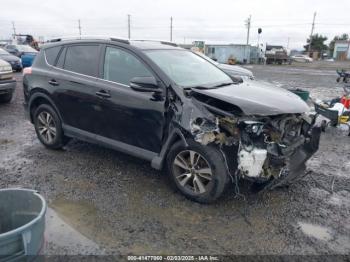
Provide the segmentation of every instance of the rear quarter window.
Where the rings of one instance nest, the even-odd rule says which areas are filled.
[[[60,50],[61,50],[61,46],[56,46],[58,47],[53,47],[45,49],[45,56],[47,61],[49,65],[55,65],[56,60]]]

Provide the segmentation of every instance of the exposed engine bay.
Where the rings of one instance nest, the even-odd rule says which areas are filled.
[[[271,116],[246,116],[236,108],[223,102],[219,102],[214,99],[214,103],[203,101],[203,95],[195,97],[199,100],[192,101],[200,108],[208,112],[208,117],[191,117],[190,124],[191,132],[195,141],[204,145],[213,143],[223,148],[233,147],[236,153],[235,159],[225,156],[226,161],[231,161],[235,164],[230,165],[237,176],[254,181],[263,182],[285,180],[284,182],[291,182],[304,173],[306,168],[305,163],[317,150],[320,136],[320,129],[314,126],[315,120],[315,116],[307,113],[297,114],[283,114]]]

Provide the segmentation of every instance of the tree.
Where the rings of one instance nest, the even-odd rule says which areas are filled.
[[[312,36],[311,51],[316,51],[321,52],[328,49],[328,46],[324,43],[328,38],[325,36],[320,35],[316,34]],[[304,46],[305,50],[308,51],[309,46],[310,42],[310,38],[308,38],[307,41],[307,45]]]
[[[340,36],[335,36],[331,42],[330,42],[329,46],[329,50],[331,53],[332,55],[334,51],[335,42],[338,40],[349,40],[349,35],[345,33]]]

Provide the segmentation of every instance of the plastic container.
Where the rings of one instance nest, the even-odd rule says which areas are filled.
[[[0,192],[0,261],[17,261],[26,256],[35,256],[39,254],[44,244],[45,216],[47,205],[43,197],[33,190],[23,189],[2,189]]]
[[[303,100],[306,102],[309,98],[310,92],[308,91],[303,90],[299,89],[289,89],[289,91],[290,91],[297,95]]]

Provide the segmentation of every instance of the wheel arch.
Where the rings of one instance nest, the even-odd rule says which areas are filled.
[[[157,170],[161,170],[164,166],[164,162],[170,149],[175,143],[179,141],[183,141],[184,145],[187,146],[187,142],[186,141],[185,136],[179,128],[174,128],[170,133],[168,137],[162,147],[161,151],[158,156],[157,156],[152,159],[151,166]]]
[[[61,115],[53,100],[46,94],[40,91],[35,91],[31,96],[28,103],[29,114],[31,123],[35,122],[34,121],[33,119],[34,113],[36,108],[42,104],[47,104],[51,106],[55,110],[59,117],[62,122],[63,122],[62,116]]]

